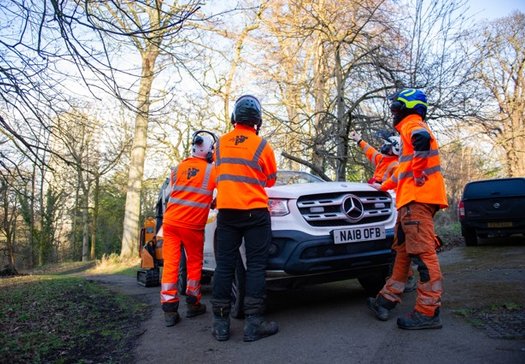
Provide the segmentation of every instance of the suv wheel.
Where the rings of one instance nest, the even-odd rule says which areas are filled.
[[[477,246],[478,244],[478,237],[477,237],[475,229],[469,228],[463,228],[462,230],[462,234],[464,238],[466,246]]]
[[[238,257],[234,276],[234,280],[232,285],[231,302],[231,311],[230,315],[234,318],[244,318],[244,313],[243,308],[245,293],[245,268],[243,264],[241,257],[239,253]]]
[[[375,297],[378,293],[383,287],[386,281],[389,271],[388,269],[384,269],[379,271],[374,272],[364,275],[358,277],[359,282],[369,297]]]

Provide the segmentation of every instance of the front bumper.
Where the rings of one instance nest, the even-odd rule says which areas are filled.
[[[270,257],[267,272],[268,279],[292,278],[299,276],[341,273],[347,278],[357,277],[364,272],[372,270],[377,270],[387,267],[393,260],[393,252],[391,248],[393,241],[394,233],[393,229],[386,229],[386,239],[380,240],[341,244],[334,244],[332,236],[313,236],[299,231],[289,230],[272,231],[273,238],[270,250]]]

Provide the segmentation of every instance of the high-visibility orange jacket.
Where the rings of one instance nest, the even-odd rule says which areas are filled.
[[[253,127],[242,124],[236,124],[234,130],[220,137],[216,149],[217,181],[217,209],[236,209],[245,210],[259,208],[268,208],[268,198],[264,188],[274,186],[276,179],[277,168],[273,150],[266,140],[257,135]]]
[[[173,186],[171,190],[166,210],[164,214],[163,222],[175,226],[200,230],[204,229],[206,223],[211,202],[213,198],[213,191],[216,186],[216,169],[214,165],[201,158],[191,157],[182,161],[172,173],[170,177],[170,185]]]
[[[361,140],[358,145],[362,149],[366,156],[371,162],[375,169],[374,172],[373,178],[376,182],[381,183],[387,180],[394,172],[398,165],[398,155],[385,155],[381,153],[374,148],[369,144],[363,140]]]
[[[418,114],[411,114],[406,117],[395,126],[400,134],[402,148],[399,160],[399,166],[394,174],[380,186],[383,191],[396,188],[396,207],[399,208],[413,201],[429,204],[434,204],[442,208],[448,207],[444,181],[441,171],[440,159],[437,140],[427,125]],[[428,180],[421,186],[416,186],[414,179],[426,176]]]

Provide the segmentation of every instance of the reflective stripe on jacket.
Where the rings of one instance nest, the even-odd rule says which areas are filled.
[[[237,209],[244,210],[258,208],[268,208],[268,198],[264,188],[273,186],[275,184],[277,169],[273,150],[266,140],[257,135],[253,127],[240,124],[236,124],[235,129],[220,138],[216,149],[217,181],[217,209]]]
[[[213,198],[213,191],[216,185],[216,170],[215,166],[200,158],[190,157],[181,162],[170,178],[172,187],[169,197],[167,207],[164,216],[164,222],[174,226],[196,229],[203,230],[206,223],[211,202]]]
[[[385,191],[396,187],[396,205],[397,209],[413,201],[423,203],[439,205],[440,209],[448,207],[444,181],[441,171],[440,160],[437,140],[427,125],[418,114],[410,114],[395,126],[400,134],[402,149],[399,159],[399,166],[393,176],[387,181],[381,185],[381,189]],[[421,177],[424,173],[428,178],[425,183],[419,187],[415,185],[414,177]]]
[[[371,162],[375,169],[373,177],[376,182],[381,183],[387,180],[394,172],[398,165],[398,156],[394,155],[392,156],[384,155],[378,151],[369,144],[362,139],[359,144],[365,155]]]

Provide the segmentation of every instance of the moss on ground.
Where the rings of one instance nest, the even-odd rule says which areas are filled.
[[[99,363],[128,362],[132,360],[132,343],[140,332],[140,325],[147,314],[147,305],[132,298],[115,293],[81,277],[71,277],[59,275],[46,275],[42,276],[29,275],[18,277],[0,279],[0,332],[0,357],[9,359],[9,363],[70,363],[93,362]]]

